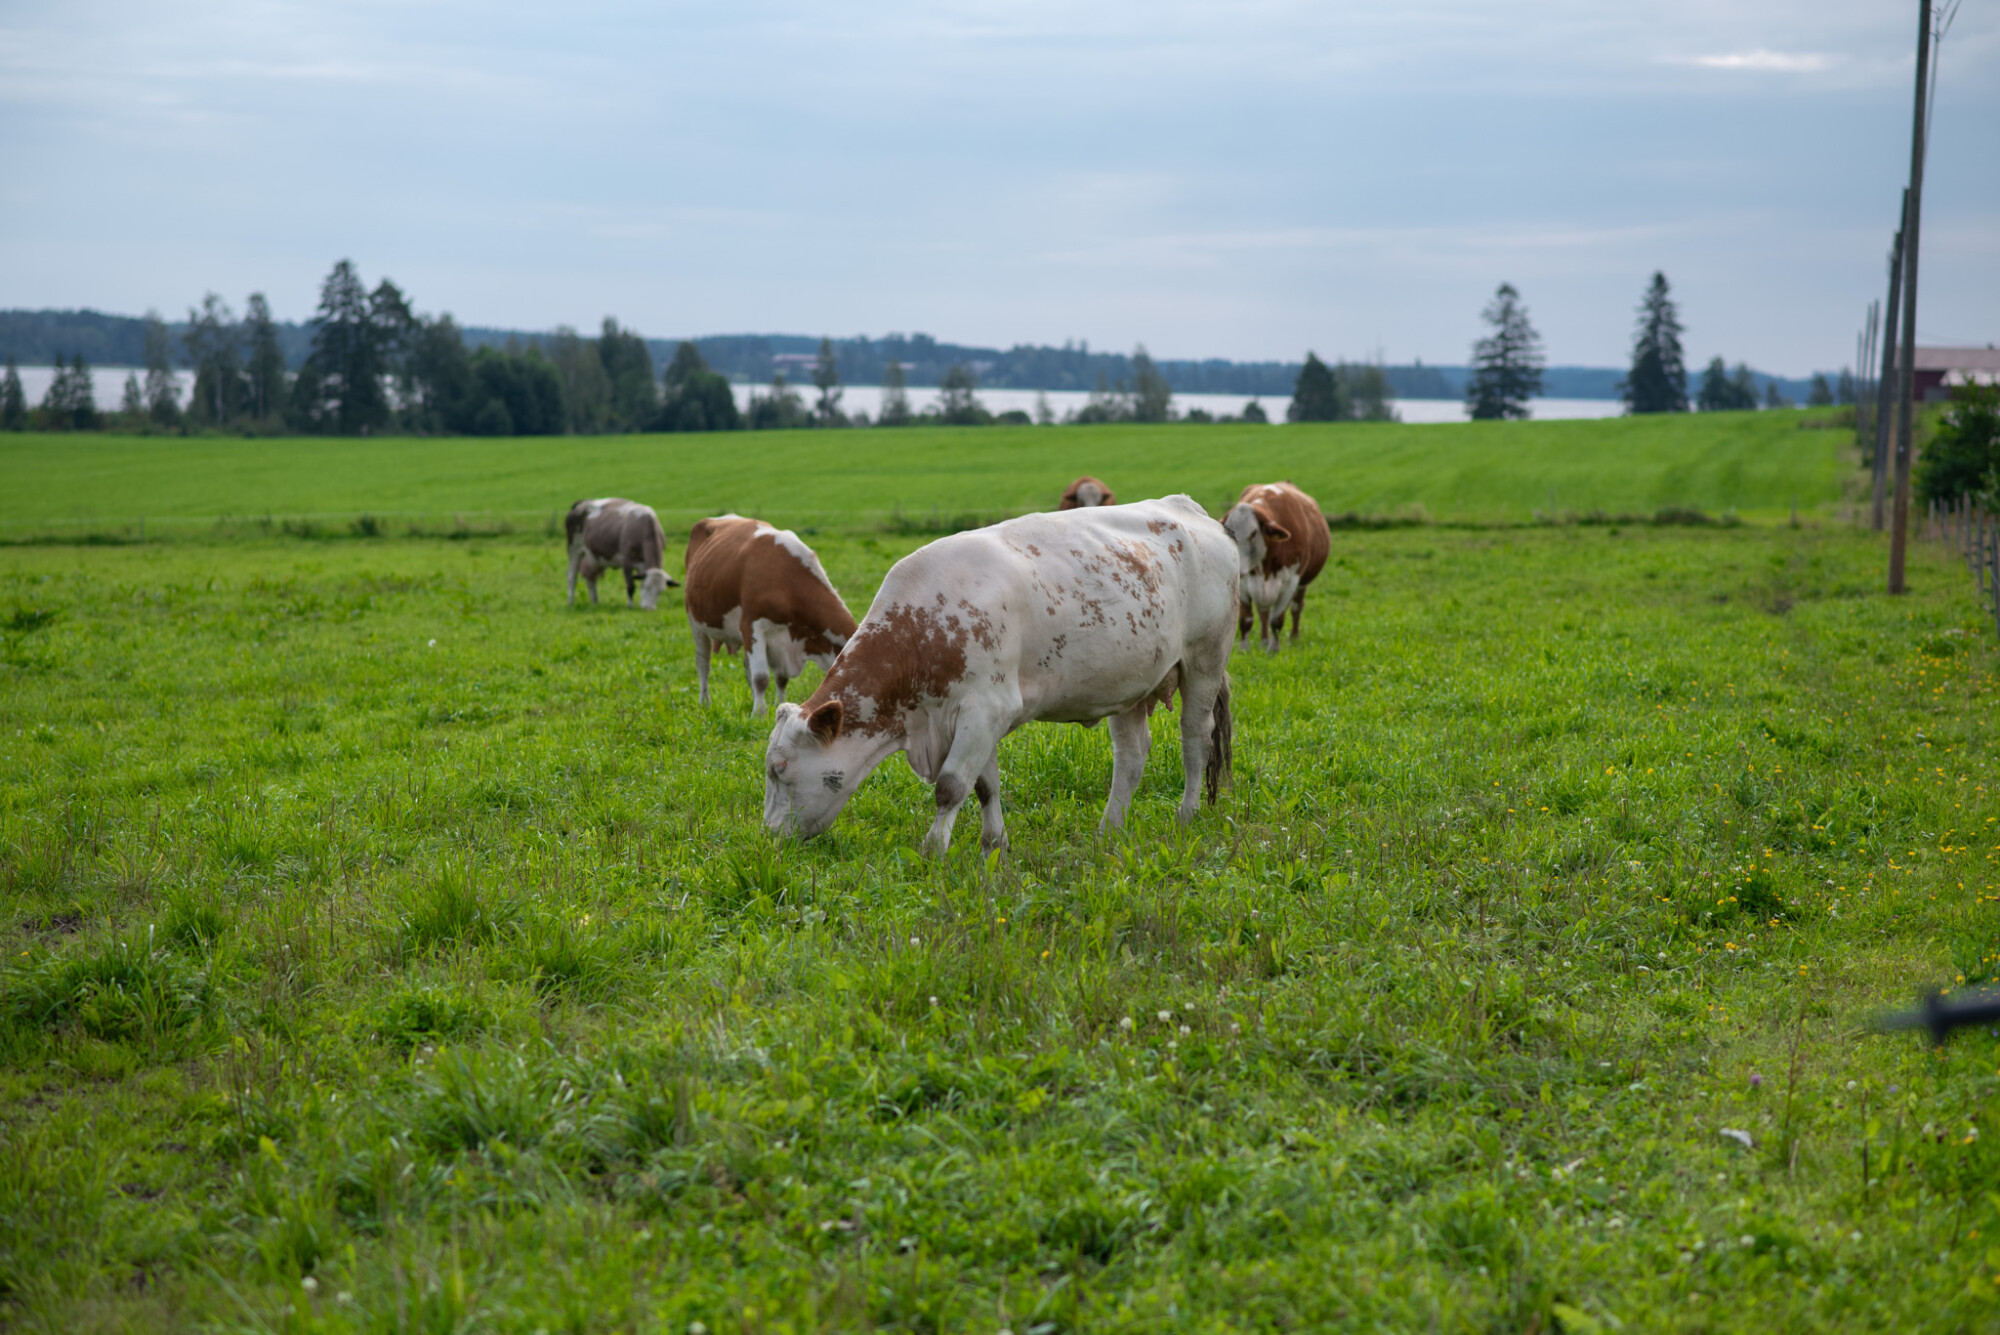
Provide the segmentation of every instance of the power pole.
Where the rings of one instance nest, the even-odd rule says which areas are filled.
[[[1897,382],[1895,371],[1898,349],[1904,266],[1904,226],[1900,223],[1892,243],[1888,299],[1874,424],[1873,487],[1872,526],[1876,532],[1886,529],[1886,503],[1890,453],[1893,440],[1894,398]],[[1906,223],[1909,197],[1907,187],[1903,194],[1901,220]]]
[[[1911,176],[1904,229],[1904,306],[1902,328],[1903,355],[1898,370],[1899,384],[1898,425],[1895,461],[1895,483],[1890,558],[1887,584],[1890,595],[1905,592],[1905,555],[1910,495],[1910,471],[1913,446],[1914,355],[1919,261],[1920,213],[1926,138],[1926,107],[1931,50],[1932,0],[1920,0],[1919,38],[1914,101]]]

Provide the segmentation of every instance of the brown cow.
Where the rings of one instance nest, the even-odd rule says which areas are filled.
[[[701,704],[709,704],[709,661],[713,646],[719,644],[732,653],[746,648],[746,671],[753,697],[753,716],[764,711],[766,685],[775,677],[776,699],[782,703],[789,680],[801,673],[807,659],[829,669],[840,648],[855,631],[856,622],[827,577],[815,553],[794,534],[761,521],[732,514],[698,521],[693,527],[685,560],[686,584],[685,605],[694,642]]]
[[[1247,642],[1254,610],[1260,640],[1269,652],[1276,653],[1287,608],[1292,616],[1291,640],[1297,641],[1305,591],[1324,566],[1330,550],[1330,529],[1315,500],[1289,482],[1248,486],[1222,522],[1237,544],[1240,562],[1239,638]]]
[[[624,573],[630,605],[636,586],[639,590],[639,606],[645,610],[653,610],[663,589],[679,585],[663,568],[664,532],[652,508],[619,497],[577,501],[570,509],[565,519],[568,547],[568,590],[570,606],[574,606],[578,575],[586,580],[592,605],[598,602],[597,580],[604,570],[618,568]]]
[[[1073,482],[1063,494],[1057,509],[1061,511],[1115,504],[1115,496],[1101,480],[1086,475]]]

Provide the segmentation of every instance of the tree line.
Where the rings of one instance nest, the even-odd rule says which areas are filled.
[[[1683,327],[1665,275],[1656,271],[1641,299],[1629,370],[1618,386],[1619,396],[1632,414],[1749,410],[1793,407],[1775,379],[1766,378],[1761,402],[1753,372],[1741,361],[1732,372],[1719,355],[1706,366],[1696,398],[1690,401],[1682,341]],[[1503,282],[1481,316],[1492,331],[1474,344],[1466,397],[1469,416],[1476,420],[1523,419],[1530,415],[1529,401],[1543,393],[1544,359],[1540,338],[1514,285]],[[1808,389],[1807,407],[1854,403],[1856,388],[1853,372],[1844,368],[1831,384],[1823,373],[1814,373]]]

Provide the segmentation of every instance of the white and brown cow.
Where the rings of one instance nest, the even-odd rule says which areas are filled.
[[[898,562],[887,575],[858,631],[805,706],[781,705],[767,746],[765,824],[772,832],[811,837],[827,828],[870,771],[900,749],[916,774],[935,785],[936,813],[925,844],[934,853],[947,848],[958,809],[975,792],[982,806],[982,846],[992,850],[1005,842],[997,751],[1001,738],[1030,721],[1110,723],[1114,774],[1101,826],[1121,827],[1151,747],[1147,716],[1179,691],[1184,790],[1179,817],[1193,819],[1205,781],[1210,801],[1229,766],[1230,714],[1227,672],[1237,588],[1236,557],[1227,534],[1187,496],[1119,506],[1030,515],[937,540]]]
[[[1062,495],[1057,510],[1062,511],[1111,505],[1115,503],[1115,496],[1105,483],[1095,477],[1086,475],[1073,482]]]
[[[1247,486],[1222,523],[1237,546],[1240,574],[1239,635],[1247,642],[1254,615],[1260,641],[1269,652],[1276,653],[1287,609],[1292,617],[1291,639],[1296,642],[1306,589],[1323,568],[1330,550],[1330,529],[1316,501],[1289,482]]]
[[[709,704],[709,667],[712,648],[719,644],[732,653],[745,649],[745,665],[753,699],[753,716],[764,711],[766,686],[773,684],[780,703],[790,679],[802,673],[808,659],[827,669],[856,628],[855,620],[831,584],[815,553],[793,533],[752,518],[732,514],[700,520],[693,527],[687,552],[685,605],[694,641],[701,704]]]
[[[586,580],[592,605],[598,602],[597,580],[605,570],[615,568],[623,570],[630,604],[637,587],[639,607],[653,611],[663,589],[679,585],[663,568],[664,532],[652,508],[620,497],[576,501],[566,516],[569,604],[574,607],[579,574]]]

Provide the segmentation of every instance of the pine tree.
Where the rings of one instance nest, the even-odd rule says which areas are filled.
[[[1686,412],[1689,408],[1681,340],[1682,328],[1664,273],[1655,272],[1642,302],[1633,349],[1631,369],[1620,391],[1629,412],[1636,414]]]
[[[277,416],[285,400],[286,382],[284,356],[277,328],[263,293],[252,293],[248,299],[242,328],[247,349],[245,406],[252,419],[266,423]]]
[[[898,427],[910,424],[912,416],[907,394],[904,368],[899,360],[891,358],[885,364],[883,375],[883,394],[877,418],[878,426]]]
[[[6,361],[4,376],[0,376],[0,430],[19,432],[25,430],[27,423],[27,403],[15,356],[9,355]]]
[[[1543,359],[1540,337],[1532,326],[1516,289],[1503,281],[1482,316],[1493,332],[1475,343],[1473,351],[1474,370],[1467,387],[1468,416],[1476,420],[1525,419],[1531,416],[1527,401],[1541,394]]]
[[[293,392],[302,426],[347,435],[365,434],[388,423],[389,404],[383,378],[387,370],[385,340],[367,292],[349,260],[338,261],[324,281],[314,323],[313,350]],[[378,291],[386,306],[389,293]]]
[[[1287,411],[1287,421],[1294,422],[1331,421],[1343,420],[1347,415],[1347,408],[1332,370],[1310,350],[1295,383],[1294,395]]]
[[[1171,416],[1172,388],[1141,343],[1135,349],[1132,360],[1134,390],[1132,405],[1132,419],[1139,422],[1155,423],[1168,421]]]
[[[178,424],[180,418],[179,393],[172,367],[173,356],[171,338],[167,327],[156,311],[149,311],[145,317],[144,350],[145,376],[144,391],[148,414],[156,425],[168,428]]]
[[[844,421],[839,406],[842,395],[840,378],[834,348],[829,338],[823,337],[819,347],[812,375],[813,382],[818,391],[818,399],[815,409],[816,424],[823,427],[838,425]]]

